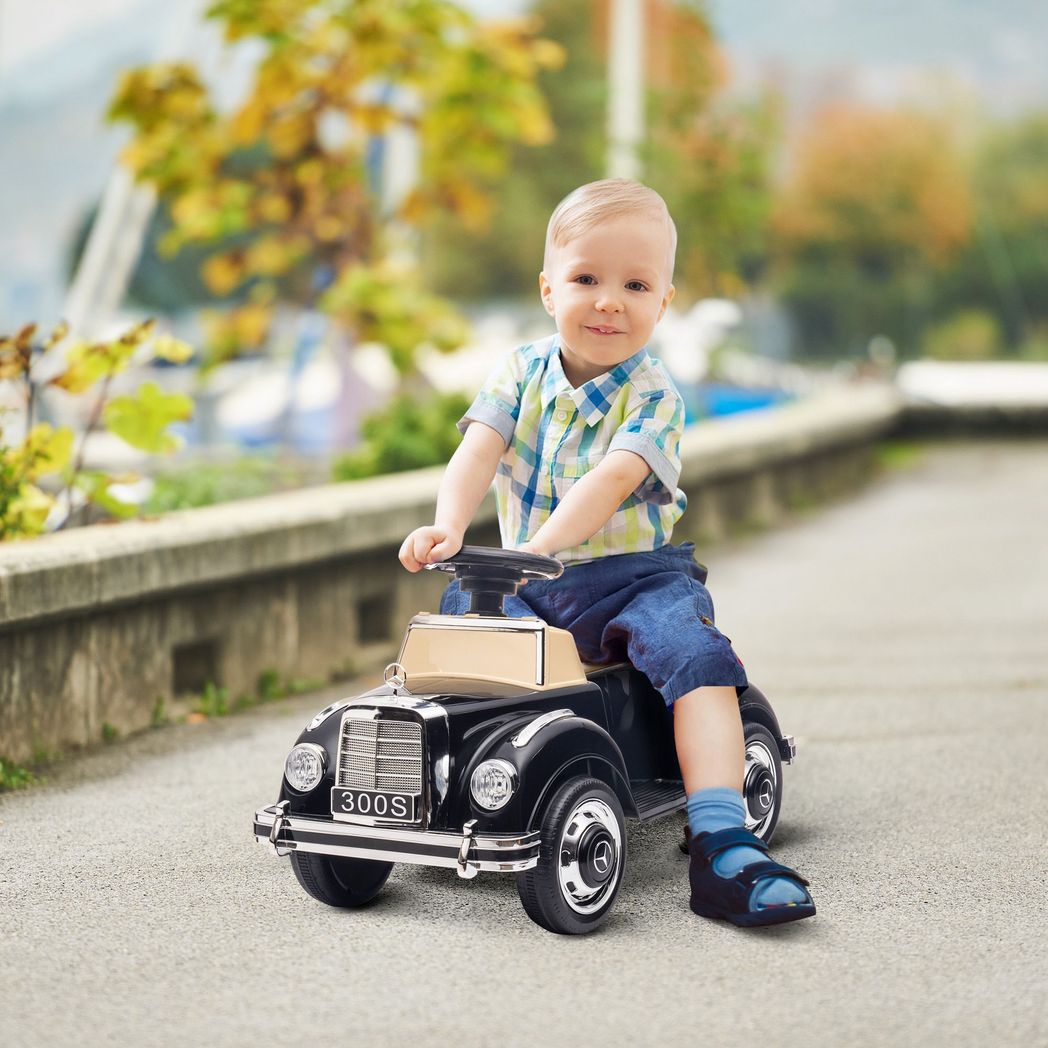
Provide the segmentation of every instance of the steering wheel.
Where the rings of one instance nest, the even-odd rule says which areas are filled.
[[[476,546],[463,546],[457,554],[440,562],[426,565],[426,569],[441,571],[452,575],[459,580],[462,591],[470,594],[471,601],[468,613],[492,616],[504,616],[503,602],[506,595],[515,595],[520,585],[526,580],[549,580],[557,578],[563,573],[563,565],[555,558],[519,551]]]

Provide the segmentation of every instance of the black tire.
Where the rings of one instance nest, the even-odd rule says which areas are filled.
[[[759,722],[751,721],[744,724],[745,763],[743,793],[745,816],[745,827],[766,842],[771,843],[781,812],[783,791],[783,779],[781,759],[777,742],[771,731]],[[686,833],[679,849],[685,854],[689,854]],[[689,826],[685,818],[684,831]]]
[[[315,899],[333,907],[352,908],[363,906],[378,895],[392,871],[393,863],[294,851],[290,855],[292,870],[303,889]]]
[[[603,782],[594,778],[576,778],[568,781],[556,791],[542,816],[539,861],[535,867],[517,876],[517,887],[524,908],[529,917],[544,929],[560,934],[585,934],[593,931],[605,921],[613,908],[625,871],[627,855],[625,824],[621,805],[614,791]]]

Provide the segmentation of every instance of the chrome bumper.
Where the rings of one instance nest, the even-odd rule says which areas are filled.
[[[456,868],[461,876],[468,878],[479,872],[521,872],[535,866],[538,861],[540,839],[538,831],[517,835],[476,835],[470,822],[459,833],[427,831],[360,825],[307,816],[284,814],[275,805],[259,809],[254,816],[254,835],[273,855],[284,856],[295,850],[338,856]]]

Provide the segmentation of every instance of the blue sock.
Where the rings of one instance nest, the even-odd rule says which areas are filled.
[[[687,809],[691,835],[744,826],[744,803],[741,793],[731,788],[714,787],[696,791],[688,796]],[[755,891],[750,903],[757,908],[809,901],[808,896],[802,887],[790,879],[780,877],[760,882]],[[766,860],[767,856],[757,848],[741,845],[726,850],[715,857],[713,864],[714,872],[720,876],[732,877],[748,864]]]

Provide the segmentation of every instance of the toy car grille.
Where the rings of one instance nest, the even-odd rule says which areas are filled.
[[[366,720],[346,718],[343,728],[340,752],[337,785],[345,787],[416,794],[422,792],[422,732],[420,723],[401,720],[384,719]]]

